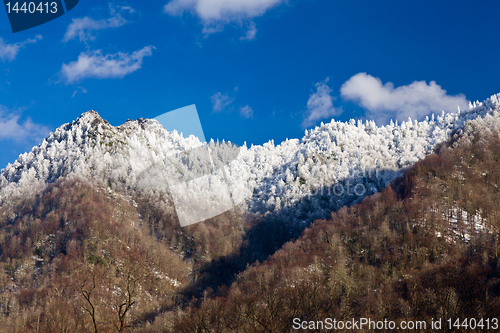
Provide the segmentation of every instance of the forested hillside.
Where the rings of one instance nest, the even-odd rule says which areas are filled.
[[[326,317],[344,321],[353,318],[369,318],[374,321],[428,321],[427,329],[420,331],[433,331],[430,327],[431,319],[466,318],[500,318],[500,116],[496,114],[469,123],[461,136],[457,136],[439,148],[438,152],[417,163],[385,190],[367,198],[362,203],[333,212],[329,219],[316,221],[295,241],[289,242],[263,263],[257,263],[238,276],[236,282],[217,294],[174,314],[167,313],[162,316],[174,318],[165,331],[178,332],[290,332],[294,318],[309,322],[324,321]],[[451,327],[453,331],[472,331],[461,323]],[[484,322],[481,331],[492,331],[492,326],[487,329]],[[444,325],[439,331],[452,331]]]
[[[154,201],[147,197],[140,198],[135,202],[113,192],[94,187],[85,179],[76,176],[63,179],[51,185],[40,194],[29,199],[20,199],[2,207],[0,225],[0,332],[124,332],[135,322],[142,323],[164,309],[171,309],[184,298],[184,294],[196,280],[203,264],[236,251],[242,242],[243,219],[233,212],[195,226],[181,228],[175,216],[154,205]]]
[[[241,149],[237,159],[227,167],[233,185],[240,183],[251,194],[235,208],[207,221],[182,228],[166,184],[170,169],[154,169],[173,151],[184,151],[200,144],[198,140],[165,131],[157,122],[142,119],[114,128],[93,112],[87,113],[73,123],[62,126],[37,147],[0,172],[0,332],[290,332],[294,318],[311,321],[365,317],[374,320],[428,320],[432,318],[500,318],[500,194],[500,127],[498,95],[482,103],[472,105],[470,110],[423,121],[377,127],[372,123],[330,123],[307,132],[303,139]],[[366,191],[359,195],[335,194],[336,185],[347,186],[361,183]],[[151,167],[154,172],[144,173],[144,168]],[[371,167],[373,178],[365,175]]]

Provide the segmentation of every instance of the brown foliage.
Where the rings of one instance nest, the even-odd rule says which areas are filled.
[[[315,221],[298,240],[288,243],[263,263],[254,265],[241,274],[222,299],[217,298],[209,299],[177,315],[171,331],[224,332],[289,332],[294,318],[310,321],[322,320],[328,318],[342,319],[368,317],[374,320],[428,320],[432,318],[494,318],[500,316],[500,258],[499,254],[500,170],[498,163],[500,155],[500,140],[497,132],[484,134],[478,129],[471,135],[455,142],[453,148],[445,145],[435,154],[418,163],[390,187],[352,207],[345,207],[334,213],[329,220]]]

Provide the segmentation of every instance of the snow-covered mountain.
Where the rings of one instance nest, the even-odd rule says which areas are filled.
[[[240,147],[238,156],[225,167],[234,201],[249,211],[260,214],[285,214],[291,216],[293,221],[297,222],[321,218],[343,205],[353,203],[385,186],[409,166],[431,153],[436,145],[448,139],[454,133],[462,129],[466,122],[500,110],[500,93],[482,102],[471,103],[469,110],[446,114],[421,121],[411,120],[379,127],[372,121],[331,122],[307,131],[301,140],[295,139],[285,141],[278,145],[271,141],[261,146]],[[98,186],[102,186],[131,195],[139,191],[169,191],[168,184],[178,171],[171,161],[171,156],[203,145],[194,135],[186,138],[176,132],[167,132],[157,121],[148,119],[129,120],[121,126],[113,127],[93,111],[89,111],[73,122],[61,126],[30,152],[20,155],[18,159],[0,172],[0,203],[15,197],[35,194],[48,184],[62,177],[74,174],[87,178]],[[211,184],[205,195],[210,196],[221,189],[221,185]]]

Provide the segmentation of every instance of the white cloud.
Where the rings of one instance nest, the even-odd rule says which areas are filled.
[[[379,122],[385,123],[390,119],[407,120],[409,116],[413,119],[419,119],[428,114],[441,112],[441,110],[449,111],[456,111],[458,106],[462,109],[468,109],[468,101],[463,94],[451,96],[434,81],[432,81],[428,84],[424,81],[414,81],[413,83],[395,88],[391,81],[383,85],[381,80],[365,73],[359,73],[352,77],[343,84],[340,91],[343,98],[359,103],[367,112],[366,116]]]
[[[220,31],[225,24],[232,22],[240,23],[244,21],[250,21],[254,18],[262,15],[268,10],[286,1],[284,0],[172,0],[164,6],[164,12],[171,15],[181,15],[185,12],[191,12],[198,16],[204,25],[203,33],[207,34]],[[255,26],[247,32],[247,37],[255,36],[256,31]]]
[[[129,6],[118,6],[118,9],[121,11],[128,11],[130,13],[134,13],[135,11],[136,10]],[[111,9],[112,14],[113,13],[113,9]],[[112,8],[111,5],[110,8]]]
[[[147,56],[151,56],[154,46],[147,46],[142,49],[134,52],[131,54],[126,53],[106,54],[104,56],[100,50],[96,51],[82,52],[79,56],[77,61],[70,62],[69,64],[63,64],[61,70],[61,76],[65,79],[67,83],[72,83],[87,78],[121,78],[131,73],[136,71],[142,67],[143,58]]]
[[[85,88],[80,86],[81,87],[78,87],[83,94],[85,94],[89,91]],[[73,93],[71,98],[73,98],[78,92],[78,90],[75,90]]]
[[[111,17],[107,19],[95,20],[89,17],[78,18],[74,18],[71,24],[69,25],[62,41],[67,42],[78,37],[80,41],[94,40],[96,36],[92,36],[92,32],[101,30],[109,28],[117,28],[129,22],[121,16],[121,12],[126,11],[130,13],[136,12],[133,8],[129,7],[117,7],[119,8],[118,12],[117,10],[110,6],[110,11]]]
[[[230,105],[233,101],[234,103],[234,98],[232,98],[227,94],[222,94],[221,92],[217,92],[217,93],[210,97],[211,101],[213,105],[213,111],[216,112],[220,112],[224,110],[226,106]]]
[[[28,39],[20,43],[16,43],[10,44],[6,43],[0,36],[0,60],[4,61],[4,63],[7,59],[9,61],[13,61],[16,57],[18,53],[25,45],[35,43],[43,38],[42,37],[41,35],[37,35],[36,37],[32,39]]]
[[[14,140],[20,142],[34,140],[39,140],[49,134],[50,130],[45,126],[33,123],[29,117],[23,122],[20,121],[21,118],[19,114],[10,112],[4,107],[0,105],[0,140]]]
[[[173,0],[164,6],[164,11],[171,15],[179,15],[186,11],[194,11],[204,22],[217,21],[229,21],[260,16],[266,12],[269,9],[284,1],[282,0],[204,0]]]
[[[241,108],[240,108],[239,112],[241,116],[248,119],[253,117],[253,109],[249,106],[247,105]]]
[[[249,41],[255,39],[255,38],[257,31],[256,27],[254,22],[251,22],[245,36],[243,36],[239,39],[242,40],[247,40]]]
[[[333,100],[335,99],[331,94],[332,90],[327,84],[329,77],[323,82],[318,82],[316,85],[316,92],[310,95],[310,97],[307,103],[306,117],[303,121],[301,125],[305,128],[314,125],[318,120],[329,118],[338,115],[342,113],[342,109],[333,107]]]

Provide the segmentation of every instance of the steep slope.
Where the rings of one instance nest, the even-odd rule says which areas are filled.
[[[370,311],[382,317],[371,300],[383,301],[375,290],[398,290],[396,278],[417,277],[406,282],[419,286],[419,272],[427,262],[442,264],[429,274],[449,270],[466,276],[467,263],[489,262],[478,278],[489,281],[496,270],[489,258],[496,254],[490,239],[498,240],[496,225],[498,189],[496,138],[498,130],[498,96],[472,106],[468,112],[441,116],[434,120],[377,127],[372,123],[330,123],[307,132],[303,140],[289,140],[277,146],[269,143],[262,146],[242,147],[237,158],[226,169],[232,186],[240,185],[250,194],[239,210],[233,210],[205,222],[181,229],[167,184],[179,169],[170,164],[172,154],[201,146],[198,140],[165,131],[156,121],[139,119],[114,128],[92,111],[87,113],[74,122],[60,127],[41,144],[0,172],[0,331],[10,332],[95,331],[153,331],[182,332],[227,327],[218,314],[240,321],[229,323],[237,331],[259,331],[259,327],[249,327],[248,315],[262,320],[270,331],[288,330],[287,314],[304,312],[320,318],[321,311]],[[256,260],[263,261],[284,243],[297,237],[315,217],[328,216],[341,205],[355,202],[386,185],[415,161],[437,149],[443,140],[455,145],[456,156],[442,149],[438,160],[433,154],[407,173],[405,182],[399,182],[397,193],[389,189],[348,210],[344,208],[328,219],[314,223],[297,242],[287,244],[264,264],[251,267]],[[367,190],[359,195],[338,195],[339,185],[352,190],[359,184]],[[410,311],[413,300],[420,302],[417,293],[413,299],[403,298],[397,311]],[[456,255],[466,263],[462,266],[439,261]],[[325,279],[345,281],[338,285],[323,285]],[[187,307],[193,295],[201,308]],[[485,251],[487,255],[469,257],[464,254]],[[211,288],[228,300],[213,298]],[[492,283],[487,295],[495,295],[496,284]],[[265,317],[282,309],[281,317]],[[348,263],[346,272],[339,263]],[[429,161],[439,164],[437,170]]]
[[[379,127],[372,122],[351,121],[347,123],[333,121],[306,132],[301,140],[288,140],[276,146],[272,141],[261,146],[241,147],[238,157],[226,167],[230,183],[239,202],[244,201],[241,208],[262,214],[280,214],[296,222],[309,221],[327,216],[330,212],[380,190],[412,164],[431,153],[437,144],[448,139],[450,135],[460,130],[468,120],[483,116],[499,108],[499,93],[482,103],[474,103],[468,111],[451,114],[446,114],[419,122],[410,120],[406,122]],[[156,120],[140,119],[115,127],[100,118],[96,112],[89,111],[72,123],[63,125],[30,152],[20,155],[17,161],[3,169],[0,174],[0,202],[21,196],[37,193],[50,183],[69,174],[79,175],[97,184],[130,194],[142,191],[153,192],[168,192],[168,181],[176,172],[175,166],[169,163],[169,156],[201,145],[198,139],[192,136],[184,138],[176,132],[168,133]],[[222,189],[214,186],[209,190],[214,193]],[[306,196],[310,201],[303,201]]]
[[[170,304],[174,296],[189,283],[189,275],[193,267],[181,254],[171,249],[169,245],[153,240],[133,204],[123,197],[100,189],[90,183],[84,178],[73,175],[54,182],[35,197],[16,200],[0,207],[0,332],[103,332],[115,330],[122,332],[131,318],[139,318]]]
[[[467,123],[462,134],[423,160],[418,162],[391,186],[351,207],[345,207],[331,215],[328,220],[316,220],[296,241],[288,243],[263,263],[254,265],[239,275],[230,288],[203,300],[199,306],[195,304],[181,313],[167,312],[157,318],[158,325],[169,318],[174,324],[163,332],[289,332],[293,330],[320,332],[345,328],[354,321],[360,331],[375,331],[373,325],[385,331],[404,331],[402,324],[413,325],[411,331],[421,332],[436,331],[494,331],[499,326],[500,307],[500,112]],[[437,321],[441,321],[441,327],[431,327]],[[368,319],[375,323],[368,327]]]

